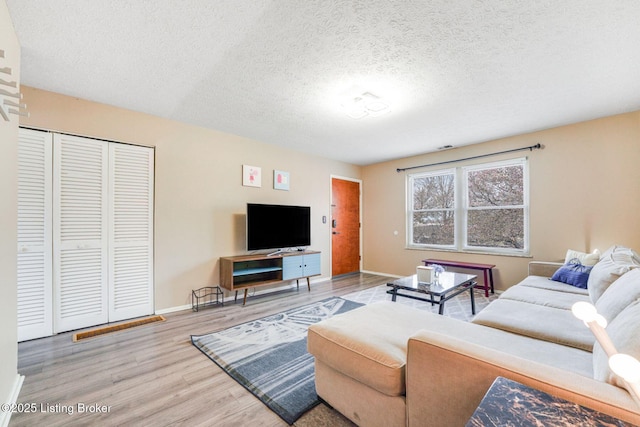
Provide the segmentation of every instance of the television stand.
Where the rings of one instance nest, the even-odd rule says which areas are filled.
[[[309,291],[310,285],[309,277],[321,275],[321,253],[316,251],[297,252],[281,252],[276,255],[269,254],[259,255],[249,255],[226,257],[220,258],[220,286],[230,291],[235,291],[244,290],[243,304],[245,306],[249,288],[271,285],[285,281],[306,278]]]

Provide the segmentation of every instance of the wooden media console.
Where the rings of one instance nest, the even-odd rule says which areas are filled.
[[[238,290],[244,290],[243,304],[245,306],[249,288],[264,286],[289,280],[298,280],[306,277],[308,289],[310,292],[310,277],[321,275],[321,253],[316,251],[297,251],[280,253],[276,255],[245,255],[220,258],[220,285],[225,289],[236,292],[236,298]]]

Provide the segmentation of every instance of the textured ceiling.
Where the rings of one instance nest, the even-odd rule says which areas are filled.
[[[640,0],[432,0],[428,1],[172,0],[55,0],[6,0],[22,47],[21,81],[26,85],[211,128],[355,164],[366,164],[433,151],[445,145],[459,146],[640,109]],[[341,95],[356,85],[389,101],[392,111],[382,117],[353,120],[340,109]]]

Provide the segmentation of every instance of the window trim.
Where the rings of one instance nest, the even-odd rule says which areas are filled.
[[[406,213],[406,235],[407,239],[406,243],[408,248],[423,248],[427,246],[430,248],[444,250],[457,250],[458,235],[459,205],[458,201],[455,195],[457,192],[459,178],[455,168],[448,168],[435,171],[410,174],[407,175],[407,201],[405,205]],[[444,175],[453,175],[454,183],[454,206],[451,210],[454,215],[454,236],[452,245],[447,245],[429,244],[431,245],[413,243],[413,213],[415,212],[413,208],[414,195],[413,191],[415,178],[419,178],[435,176],[441,176]],[[438,211],[445,211],[443,209]]]
[[[408,174],[405,182],[407,186],[405,207],[406,213],[406,245],[407,249],[436,250],[472,253],[483,253],[499,255],[524,256],[529,256],[530,250],[530,209],[529,164],[527,156],[512,159],[461,166],[451,168]],[[523,249],[490,247],[484,246],[467,246],[468,231],[467,230],[468,212],[477,209],[468,207],[468,173],[477,170],[491,169],[511,166],[523,166],[523,204],[503,207],[498,209],[523,208],[524,238]],[[419,244],[413,242],[413,198],[414,182],[416,178],[443,175],[450,173],[454,174],[455,195],[454,228],[454,245]]]

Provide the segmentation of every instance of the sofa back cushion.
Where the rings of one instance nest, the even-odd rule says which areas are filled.
[[[608,323],[612,322],[616,316],[632,303],[640,298],[640,268],[625,273],[609,286],[595,304],[598,313],[605,317]]]
[[[569,249],[566,254],[564,263],[566,264],[570,262],[571,260],[576,259],[583,265],[588,266],[592,266],[596,264],[599,260],[601,255],[597,249],[591,253],[587,253]]]
[[[631,249],[620,246],[613,246],[606,251],[602,255],[599,262],[593,266],[589,276],[587,286],[591,300],[595,304],[600,297],[609,286],[618,278],[632,269],[640,267],[640,257],[636,252]]]
[[[606,330],[617,352],[627,354],[640,360],[640,300],[636,300],[613,319],[613,321],[607,326]],[[593,356],[594,378],[597,380],[604,381],[620,387],[625,387],[624,381],[611,372],[608,363],[608,356],[597,341],[593,349]]]

